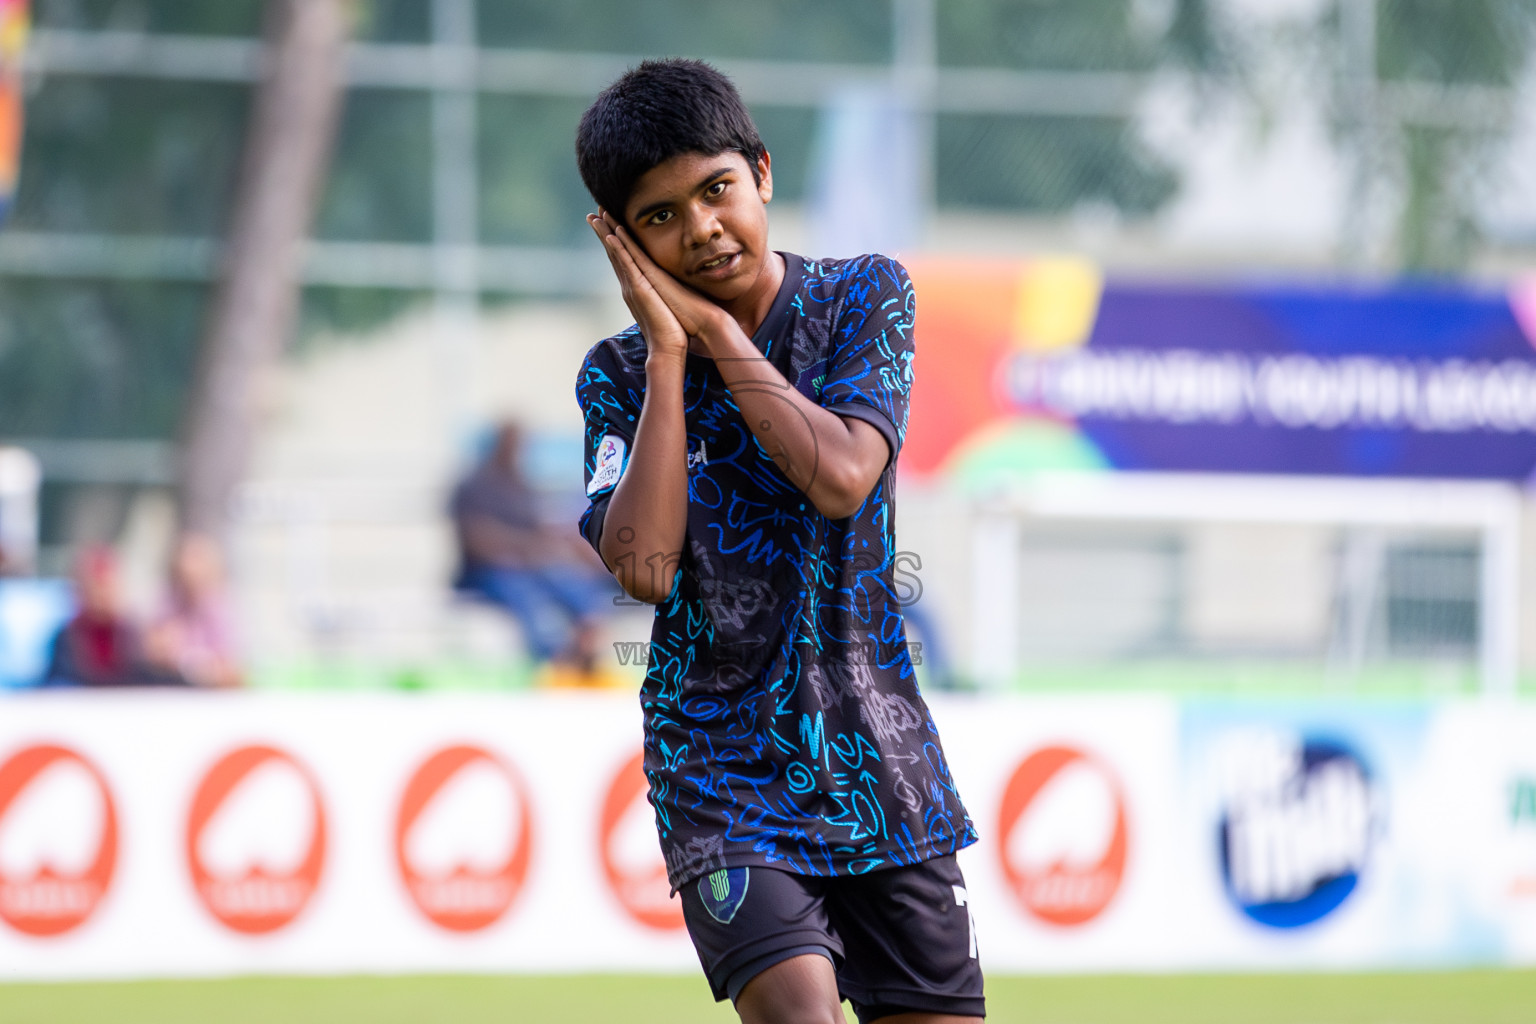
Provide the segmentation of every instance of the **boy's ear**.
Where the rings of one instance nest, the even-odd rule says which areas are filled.
[[[771,169],[771,155],[765,150],[757,161],[758,179],[758,191],[761,199],[764,204],[770,203],[773,193],[773,185]]]

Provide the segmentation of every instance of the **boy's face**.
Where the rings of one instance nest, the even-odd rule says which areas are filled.
[[[677,155],[649,170],[637,183],[623,213],[626,226],[656,264],[677,279],[723,305],[749,296],[770,277],[766,205],[773,195],[770,161],[766,155],[757,162],[760,180],[755,182],[750,164],[740,152],[730,151],[713,155],[691,152]]]

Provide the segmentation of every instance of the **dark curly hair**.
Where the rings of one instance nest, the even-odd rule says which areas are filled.
[[[582,180],[598,205],[620,219],[637,182],[648,171],[680,153],[695,152],[711,155],[729,151],[741,152],[758,179],[757,161],[767,153],[755,125],[732,82],[715,68],[699,60],[673,58],[643,61],[604,90],[582,116],[576,134],[576,157]]]

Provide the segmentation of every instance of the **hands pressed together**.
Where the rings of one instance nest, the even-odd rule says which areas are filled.
[[[800,393],[754,345],[749,329],[725,308],[680,281],[658,265],[609,212],[603,210],[586,218],[610,259],[625,302],[644,336],[647,348],[647,388],[630,456],[630,465],[617,486],[605,520],[602,554],[609,567],[659,558],[668,569],[655,581],[619,580],[634,597],[654,603],[667,595],[684,535],[688,487],[686,469],[687,442],[681,388],[686,354],[691,351],[710,358],[761,450],[828,518],[839,519],[853,514],[867,497],[890,458],[890,450],[881,432],[861,418],[843,418]]]
[[[627,230],[605,210],[587,216],[587,221],[602,242],[620,284],[623,298],[645,337],[649,354],[684,358],[691,340],[705,354],[710,354],[710,342],[730,318],[722,309],[660,268],[634,240]]]

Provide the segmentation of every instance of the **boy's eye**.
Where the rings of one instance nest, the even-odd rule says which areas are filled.
[[[671,218],[672,214],[670,211],[663,210],[655,213],[649,219],[650,224],[657,225],[664,223]]]
[[[711,198],[717,198],[722,195],[726,189],[726,182],[722,181],[718,181],[707,187],[705,194]]]

